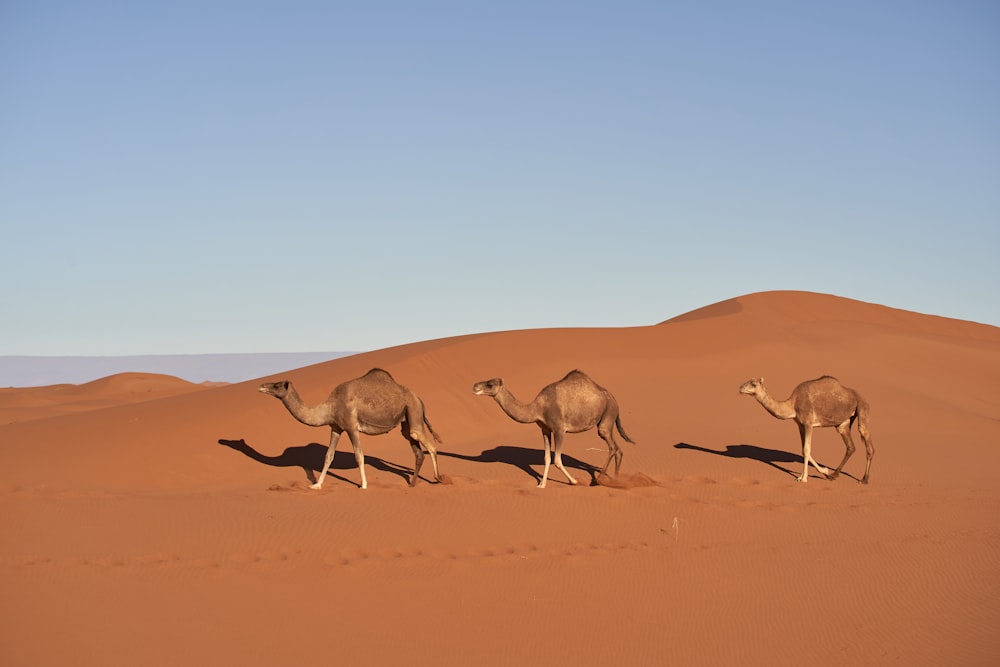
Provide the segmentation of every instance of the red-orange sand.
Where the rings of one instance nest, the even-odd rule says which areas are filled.
[[[515,331],[431,341],[354,356],[272,377],[291,379],[309,404],[321,402],[335,385],[379,365],[423,398],[431,422],[444,439],[439,462],[449,484],[430,484],[430,462],[416,488],[406,486],[413,455],[399,433],[364,438],[369,488],[363,491],[346,436],[322,491],[307,488],[322,460],[330,429],[303,426],[253,382],[210,388],[158,376],[117,376],[90,385],[0,391],[0,665],[277,665],[281,664],[552,665],[997,665],[1000,657],[1000,329],[817,294],[774,292],[739,297],[651,327]],[[566,437],[565,460],[582,483],[571,487],[553,467],[547,489],[536,489],[542,454],[539,428],[511,421],[491,399],[472,395],[473,382],[499,376],[523,402],[576,367],[616,394],[628,434],[622,475],[613,486],[590,484],[592,468],[605,462],[604,446],[594,431]],[[763,375],[772,394],[785,399],[798,381],[831,373],[870,401],[876,454],[868,487],[856,483],[865,468],[862,444],[835,482],[812,473],[807,484],[795,483],[802,466],[795,423],[775,419],[737,388],[748,377]],[[820,429],[812,453],[823,464],[836,466],[844,448],[834,429]]]

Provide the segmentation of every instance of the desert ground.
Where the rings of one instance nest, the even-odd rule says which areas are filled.
[[[504,331],[423,342],[346,357],[241,384],[206,387],[159,375],[128,373],[87,384],[0,390],[0,665],[548,664],[815,665],[997,665],[1000,657],[1000,328],[805,292],[766,292],[717,303],[658,324],[640,327]],[[258,392],[260,382],[290,379],[308,405],[323,402],[335,385],[381,367],[421,397],[440,443],[441,483],[434,483],[429,459],[416,486],[408,487],[414,454],[398,431],[363,438],[368,484],[364,491],[346,434],[322,489],[309,489],[322,465],[331,429],[302,425],[274,398]],[[489,397],[472,395],[473,383],[498,376],[522,403],[577,367],[615,394],[628,435],[620,477],[598,478],[607,448],[594,430],[565,437],[564,461],[581,483],[572,487],[555,467],[541,490],[542,436],[537,425],[516,423]],[[799,382],[828,374],[860,392],[870,402],[874,454],[869,485],[861,485],[866,451],[855,429],[856,452],[835,481],[811,469],[807,484],[795,482],[803,466],[797,425],[773,417],[737,388],[747,379],[762,376],[774,398],[785,399]],[[812,456],[827,467],[839,464],[845,447],[834,428],[815,432]]]

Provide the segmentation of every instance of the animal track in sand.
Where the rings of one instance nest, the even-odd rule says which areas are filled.
[[[373,554],[348,550],[339,552],[324,559],[324,564],[332,566],[348,566],[368,563],[375,564],[385,562],[422,559],[430,561],[487,562],[511,562],[542,557],[546,558],[557,557],[571,558],[592,555],[606,555],[624,552],[634,552],[662,548],[651,541],[634,539],[618,542],[561,544],[543,548],[535,544],[527,543],[512,545],[497,545],[474,546],[461,550],[437,550],[426,552],[418,548],[399,548],[380,550]]]
[[[33,566],[46,565],[52,562],[51,558],[44,557],[26,556],[16,560],[12,564],[19,566]]]
[[[471,564],[489,562],[500,563],[542,558],[576,558],[590,556],[605,556],[628,552],[637,552],[665,548],[666,542],[658,543],[654,540],[629,539],[620,541],[592,542],[579,542],[546,546],[530,543],[473,546],[462,549],[425,549],[417,546],[380,548],[373,550],[343,549],[321,557],[322,564],[333,568],[368,564],[377,565],[386,563],[451,561]],[[15,557],[0,565],[19,567],[50,567],[71,566],[107,569],[116,568],[165,568],[191,566],[201,569],[213,569],[225,567],[250,567],[288,563],[303,557],[304,551],[300,549],[270,549],[257,552],[236,552],[226,556],[183,556],[174,553],[158,552],[134,555],[105,555],[96,557],[61,561],[42,556],[27,556]]]
[[[55,567],[70,566],[107,569],[135,567],[148,568],[192,565],[202,568],[216,568],[228,564],[247,566],[262,563],[278,563],[290,560],[302,552],[298,550],[268,550],[257,553],[238,552],[227,557],[184,557],[178,554],[159,552],[134,555],[105,555],[93,557],[58,559],[36,556],[24,556],[14,558],[0,565],[24,567],[51,566]]]
[[[620,553],[645,551],[665,548],[649,540],[632,540],[618,542],[562,544],[544,548],[531,544],[471,547],[464,550],[442,550],[426,551],[419,548],[388,548],[369,552],[361,550],[344,550],[322,557],[321,564],[331,567],[342,567],[410,562],[415,564],[421,562],[429,563],[447,561],[466,564],[516,562],[541,558],[577,558],[591,556],[609,556]],[[26,556],[9,560],[5,565],[26,568],[72,566],[105,569],[138,569],[192,567],[199,569],[215,569],[227,567],[248,568],[289,563],[302,553],[270,550],[259,553],[238,553],[225,557],[200,557],[187,558],[173,554],[154,553],[127,557],[117,556],[104,556],[92,559],[73,559],[63,562],[46,557]]]
[[[154,565],[179,562],[181,560],[180,556],[172,554],[154,553],[155,554],[143,555],[136,557],[136,562],[141,565]]]
[[[688,475],[684,477],[683,476],[682,481],[686,482],[690,482],[709,485],[716,484],[716,480],[706,476],[698,475]]]

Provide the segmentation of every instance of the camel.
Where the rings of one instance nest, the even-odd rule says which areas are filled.
[[[767,393],[762,378],[750,379],[739,388],[740,393],[753,396],[771,415],[779,419],[794,419],[800,431],[804,469],[797,481],[804,483],[808,481],[808,468],[810,464],[828,479],[836,479],[847,461],[856,450],[851,435],[851,428],[856,420],[860,434],[866,449],[867,461],[864,475],[859,483],[868,484],[871,464],[874,452],[868,425],[869,417],[869,404],[854,390],[843,386],[837,379],[830,376],[824,376],[816,379],[802,382],[793,391],[790,397],[783,401],[777,401]],[[812,430],[816,427],[835,427],[845,443],[846,451],[843,459],[833,472],[815,462],[811,454],[811,442]]]
[[[613,459],[615,463],[615,477],[619,472],[623,454],[614,437],[615,426],[625,441],[635,444],[622,428],[617,401],[610,392],[597,384],[581,371],[575,369],[558,381],[545,386],[530,404],[521,404],[505,386],[502,377],[476,383],[473,387],[473,394],[493,397],[507,415],[519,423],[536,423],[542,431],[544,447],[544,470],[537,488],[545,488],[549,471],[551,454],[554,449],[555,465],[561,470],[571,485],[577,484],[577,480],[564,467],[561,456],[564,434],[579,433],[597,427],[599,435],[608,445],[608,459],[600,473],[604,475]]]
[[[334,457],[337,444],[342,432],[348,432],[360,472],[361,489],[367,488],[363,453],[359,434],[374,435],[386,434],[400,424],[402,434],[409,442],[415,457],[413,476],[409,483],[411,487],[416,484],[424,457],[421,444],[430,455],[436,481],[440,482],[435,441],[442,441],[427,419],[423,402],[411,390],[397,383],[387,371],[374,367],[363,376],[343,383],[335,387],[325,402],[316,406],[306,406],[290,381],[283,381],[261,384],[258,391],[278,398],[297,420],[310,426],[331,426],[331,438],[319,479],[309,488],[320,489]]]

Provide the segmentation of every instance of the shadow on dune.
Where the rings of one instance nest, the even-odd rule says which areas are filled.
[[[539,448],[530,448],[502,445],[482,452],[476,456],[472,456],[452,453],[438,450],[439,456],[453,458],[480,463],[504,463],[518,468],[534,478],[537,482],[541,480],[541,469],[544,465],[543,450]],[[574,458],[564,452],[562,456],[563,463],[567,469],[573,469],[588,473],[591,477],[591,485],[597,485],[597,475],[601,469]],[[549,473],[549,480],[558,482],[567,483],[563,475],[555,466],[553,461]],[[533,466],[537,466],[539,471],[535,470]]]
[[[792,476],[798,476],[793,472],[777,463],[802,463],[802,456],[784,451],[769,449],[747,444],[727,445],[725,450],[715,450],[687,443],[682,442],[674,445],[675,449],[686,449],[731,458],[756,460]]]
[[[229,439],[219,439],[218,443],[239,452],[260,463],[276,467],[301,467],[311,484],[316,482],[317,475],[322,469],[327,449],[325,445],[314,443],[302,446],[287,447],[280,455],[272,456],[262,454],[246,443],[244,439],[233,440]],[[358,470],[353,451],[341,451],[337,450],[327,475],[351,484],[360,485],[357,480],[344,477],[335,473],[334,470]],[[412,472],[412,468],[404,468],[365,453],[365,464],[370,465],[376,469],[398,475],[408,481]]]
[[[798,477],[798,473],[777,464],[779,463],[788,463],[803,464],[802,455],[784,451],[769,449],[747,444],[728,445],[724,451],[715,450],[687,443],[680,442],[673,446],[677,449],[688,449],[730,458],[739,458],[755,460],[763,463],[794,477]],[[858,478],[842,470],[841,475],[858,481]],[[818,473],[810,475],[821,479],[826,478]]]

